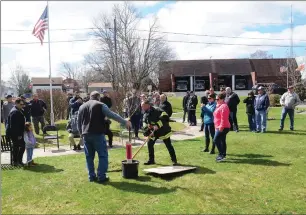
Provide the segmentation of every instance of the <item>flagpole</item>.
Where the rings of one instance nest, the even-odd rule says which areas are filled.
[[[49,60],[49,71],[50,87],[50,105],[51,110],[50,115],[51,125],[54,125],[54,119],[53,104],[53,100],[52,83],[51,66],[51,59],[50,42],[50,27],[49,22],[50,18],[49,7],[48,0],[47,2],[47,6],[48,22],[48,44]]]

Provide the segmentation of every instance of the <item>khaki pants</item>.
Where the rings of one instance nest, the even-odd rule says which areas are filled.
[[[74,138],[74,134],[69,134],[68,139],[69,137],[70,145],[74,146],[75,145],[76,145]],[[80,146],[83,146],[84,144],[82,138],[80,138],[79,143]]]

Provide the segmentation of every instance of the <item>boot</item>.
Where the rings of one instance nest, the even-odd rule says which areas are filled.
[[[155,163],[155,161],[150,161],[150,160],[146,162],[145,161],[144,165],[154,165]]]
[[[205,143],[206,146],[204,150],[202,151],[205,152],[209,152],[209,146],[210,142],[206,140],[206,145]]]

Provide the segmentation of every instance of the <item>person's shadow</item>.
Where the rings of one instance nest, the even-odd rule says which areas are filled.
[[[40,165],[29,167],[24,167],[24,170],[35,172],[44,173],[55,173],[65,171],[62,169],[57,169],[53,166],[45,164],[38,164]]]
[[[155,195],[168,193],[173,192],[177,189],[175,188],[157,187],[152,186],[147,184],[140,184],[131,182],[127,182],[123,181],[124,182],[108,182],[107,185],[109,185],[115,188],[116,189],[121,190],[127,192],[131,192],[143,194]]]

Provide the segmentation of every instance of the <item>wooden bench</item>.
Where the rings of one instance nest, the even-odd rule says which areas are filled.
[[[1,139],[1,152],[10,152],[10,163],[12,166],[13,162],[13,156],[12,152],[13,148],[12,147],[12,143],[10,139],[4,135],[3,135]]]

